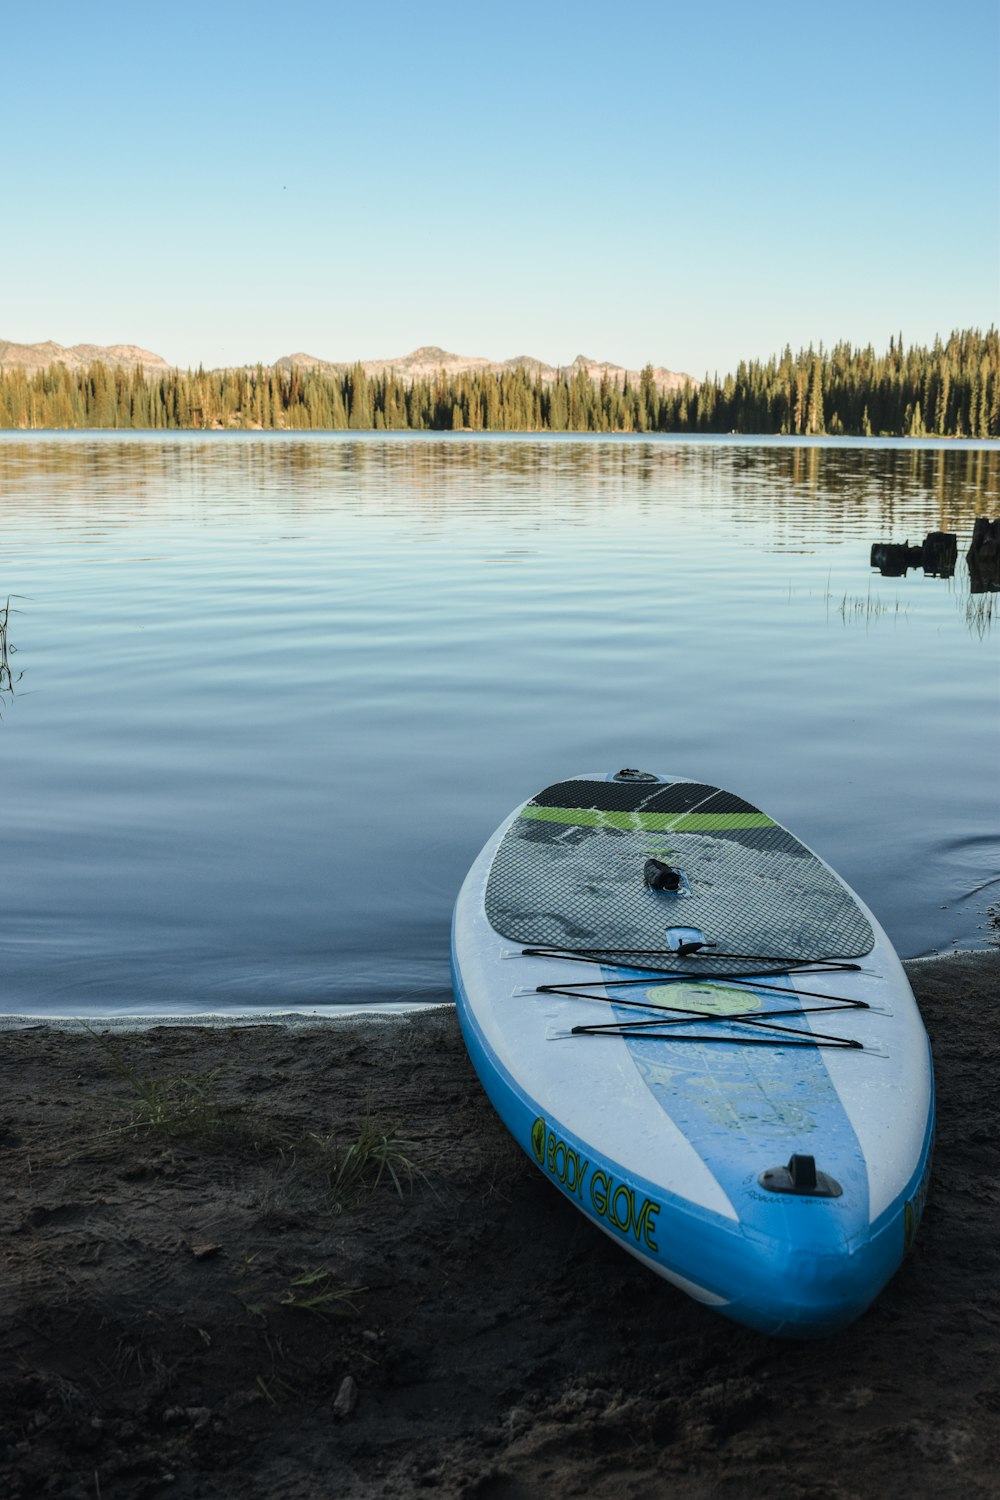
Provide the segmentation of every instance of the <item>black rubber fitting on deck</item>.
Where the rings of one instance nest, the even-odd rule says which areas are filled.
[[[644,864],[644,881],[648,888],[655,890],[677,891],[680,887],[682,878],[681,872],[664,862],[654,858],[650,858]]]
[[[842,1187],[828,1174],[818,1170],[813,1155],[796,1153],[791,1156],[787,1165],[769,1169],[761,1173],[758,1180],[761,1186],[770,1191],[787,1194],[818,1197],[838,1197],[842,1195]]]

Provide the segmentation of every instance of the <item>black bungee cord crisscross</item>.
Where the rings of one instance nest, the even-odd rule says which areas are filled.
[[[536,986],[535,993],[597,1001],[648,1013],[646,1019],[575,1025],[569,1035],[607,1035],[679,1042],[727,1043],[736,1045],[865,1050],[861,1041],[777,1024],[778,1020],[827,1012],[871,1009],[864,1000],[767,983],[765,975],[774,973],[773,968],[715,975],[626,962],[621,966],[642,974],[640,978],[608,979]],[[794,994],[825,1001],[825,1005],[799,1006],[781,1010],[739,1012],[725,1015],[689,1007],[679,1007],[625,999],[617,995],[593,993],[648,985],[653,981],[670,984],[693,980],[711,988],[723,983],[739,989],[746,983],[775,995]],[[809,958],[778,955],[752,955],[721,952],[709,944],[691,943],[672,949],[565,948],[553,946],[533,946],[522,949],[522,956],[560,959],[601,965],[614,958],[662,958],[669,954],[682,958],[699,957],[709,946],[714,950],[704,956],[752,964],[781,964],[783,973],[802,975],[860,971],[861,965],[842,958]],[[701,1023],[741,1026],[775,1034],[768,1036],[682,1033],[665,1029]],[[664,1011],[677,1019],[664,1019]]]

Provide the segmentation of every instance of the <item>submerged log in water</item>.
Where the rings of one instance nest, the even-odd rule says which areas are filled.
[[[949,577],[953,576],[957,560],[958,547],[956,534],[944,532],[931,532],[926,536],[922,548],[922,564],[925,574],[934,576]]]
[[[908,541],[901,544],[880,542],[872,544],[870,558],[870,566],[878,568],[883,577],[903,577],[910,567],[920,567],[923,561],[923,547],[909,545]]]
[[[871,548],[870,565],[878,568],[883,577],[904,577],[909,568],[921,567],[928,576],[952,577],[955,569],[958,548],[956,533],[932,532],[927,534],[922,545],[912,546],[907,541],[901,544],[881,542],[874,543]]]
[[[972,592],[981,593],[1000,589],[1000,518],[992,520],[984,516],[976,519],[971,543],[967,555]]]

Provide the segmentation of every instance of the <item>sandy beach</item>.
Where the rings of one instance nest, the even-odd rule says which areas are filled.
[[[819,1500],[996,1496],[1000,1445],[1000,1041],[1000,953],[989,951],[907,964],[935,1050],[939,1131],[929,1205],[913,1252],[895,1279],[859,1323],[825,1343],[772,1342],[729,1323],[657,1280],[584,1221],[512,1144],[469,1065],[453,1011],[312,1026],[165,1027],[129,1032],[25,1026],[0,1033],[3,1271],[0,1287],[0,1491],[12,1499],[137,1500],[161,1495],[182,1500],[288,1500],[435,1493],[444,1497],[781,1497]]]

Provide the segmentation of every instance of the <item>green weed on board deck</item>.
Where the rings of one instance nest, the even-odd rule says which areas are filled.
[[[539,1117],[534,1121],[531,1131],[531,1150],[539,1165],[568,1193],[620,1233],[633,1238],[637,1244],[657,1253],[656,1222],[661,1205],[646,1196],[640,1197],[632,1187],[600,1168],[591,1168],[591,1162],[569,1145]]]

